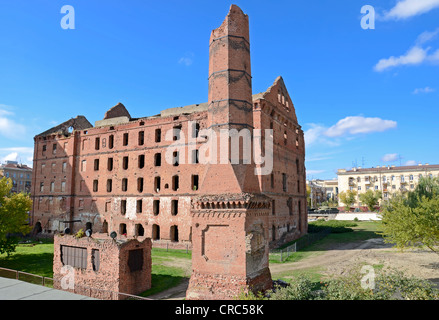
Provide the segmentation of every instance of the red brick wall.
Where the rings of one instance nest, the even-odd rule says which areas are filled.
[[[61,254],[61,246],[79,247],[87,249],[87,267],[83,269],[78,268],[74,268],[74,289],[69,291],[101,299],[113,299],[118,295],[110,295],[109,291],[137,295],[151,288],[151,242],[149,238],[141,242],[134,240],[129,240],[125,242],[117,242],[107,237],[101,238],[98,236],[90,238],[86,237],[77,239],[73,236],[67,235],[61,236],[59,235],[54,237],[54,262],[53,266],[54,276],[54,287],[57,289],[67,289],[62,287],[62,279],[69,274],[62,270],[63,266]],[[129,250],[144,249],[144,258],[142,270],[131,272],[128,266],[128,258]],[[92,250],[99,250],[99,271],[93,270]]]

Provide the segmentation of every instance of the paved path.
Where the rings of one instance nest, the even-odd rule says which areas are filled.
[[[0,300],[97,300],[92,298],[67,292],[46,287],[25,282],[13,279],[3,278],[0,277]]]

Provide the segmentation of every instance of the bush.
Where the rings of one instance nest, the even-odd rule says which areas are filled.
[[[439,290],[435,288],[431,282],[419,278],[406,276],[400,271],[393,269],[387,269],[375,270],[375,276],[374,280],[375,284],[372,289],[362,288],[362,280],[365,275],[361,271],[361,266],[357,266],[347,271],[342,275],[320,283],[319,287],[306,276],[294,277],[286,288],[279,287],[275,288],[264,295],[260,294],[255,295],[251,293],[247,295],[239,297],[249,300],[259,300],[263,299],[274,300],[439,300]]]
[[[310,222],[308,226],[308,232],[311,233],[316,233],[324,230],[328,228],[331,228],[331,233],[340,233],[353,232],[353,228],[352,230],[351,227],[356,227],[357,225],[356,223],[348,221],[330,220],[328,221],[320,221]]]

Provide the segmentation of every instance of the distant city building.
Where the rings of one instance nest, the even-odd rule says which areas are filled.
[[[306,182],[309,195],[308,196],[308,207],[312,208],[316,208],[323,202],[327,200],[326,195],[326,189],[317,182],[321,180],[307,180]]]
[[[338,187],[340,193],[349,190],[355,190],[359,194],[364,193],[368,190],[381,190],[383,195],[383,200],[389,199],[393,193],[400,191],[410,191],[414,190],[421,177],[426,176],[439,177],[439,165],[420,164],[416,166],[378,166],[374,168],[352,168],[351,170],[341,169],[338,170]],[[358,200],[353,206],[359,206],[363,205]],[[343,205],[340,201],[338,205]]]
[[[13,186],[11,191],[15,193],[25,192],[26,194],[31,192],[32,170],[33,169],[24,164],[20,164],[16,161],[6,161],[6,163],[0,165],[0,177],[4,177],[12,179]]]
[[[318,179],[314,181],[316,184],[324,189],[325,195],[325,201],[331,200],[334,201],[338,200],[338,179],[322,180]]]

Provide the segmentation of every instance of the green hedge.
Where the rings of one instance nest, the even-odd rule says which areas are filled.
[[[320,220],[318,221],[310,222],[308,226],[308,232],[311,233],[316,233],[321,231],[327,228],[331,228],[331,233],[340,233],[353,232],[353,231],[352,227],[356,227],[357,225],[356,223],[348,221],[330,220],[328,221]]]

